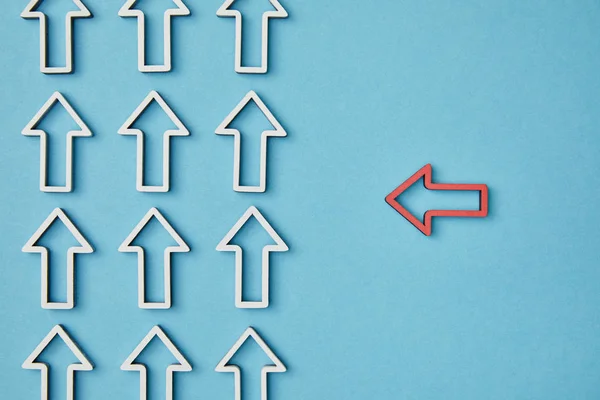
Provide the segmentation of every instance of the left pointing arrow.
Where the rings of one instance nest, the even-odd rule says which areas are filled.
[[[21,17],[27,19],[39,19],[40,23],[40,72],[47,74],[67,74],[72,72],[73,68],[73,39],[72,35],[74,18],[83,18],[92,17],[91,13],[81,0],[72,0],[77,10],[68,12],[65,18],[65,67],[52,67],[48,66],[47,48],[48,48],[48,37],[47,18],[44,13],[36,10],[45,0],[31,0],[22,13]]]
[[[49,396],[49,383],[48,385],[49,366],[45,363],[36,361],[52,340],[58,335],[62,341],[70,350],[77,359],[79,363],[69,365],[67,369],[66,394],[66,400],[73,400],[75,397],[74,393],[75,383],[75,371],[89,371],[93,370],[93,365],[85,356],[76,344],[67,333],[61,325],[56,325],[29,356],[21,366],[25,369],[33,369],[40,370],[41,374],[41,400],[48,400]]]
[[[138,21],[138,68],[140,72],[167,72],[171,70],[172,63],[171,50],[171,20],[173,16],[186,16],[190,14],[188,7],[180,0],[173,0],[169,3],[174,3],[177,8],[171,8],[166,10],[164,14],[164,58],[163,65],[148,65],[146,62],[146,46],[147,44],[146,37],[145,16],[143,11],[138,9],[132,9],[139,0],[127,0],[123,7],[119,10],[118,15],[122,17],[136,17]]]
[[[170,188],[170,138],[173,136],[189,136],[190,132],[188,130],[161,96],[155,91],[151,91],[142,102],[119,129],[118,133],[122,135],[131,135],[137,137],[136,189],[141,192],[168,192]],[[156,102],[173,123],[176,128],[165,131],[163,137],[163,166],[162,171],[163,185],[144,185],[144,155],[145,151],[144,138],[144,133],[139,129],[133,128],[133,125],[149,106],[152,102]]]
[[[185,358],[159,326],[154,326],[150,331],[121,365],[121,370],[128,371],[138,371],[140,374],[140,400],[146,400],[148,392],[154,393],[154,391],[148,391],[147,369],[145,365],[140,363],[136,363],[135,361],[155,337],[159,339],[162,343],[177,360],[177,364],[171,364],[166,367],[166,391],[165,400],[173,400],[173,372],[188,372],[192,370],[192,366]]]
[[[138,302],[139,308],[146,309],[167,309],[171,307],[171,253],[178,252],[190,252],[189,247],[159,211],[155,208],[151,208],[120,246],[119,252],[130,252],[137,253],[138,257]],[[146,273],[145,252],[143,247],[132,244],[136,238],[144,229],[153,218],[157,219],[163,227],[175,241],[177,245],[166,247],[164,254],[164,302],[147,302],[145,286],[146,278]]]
[[[22,129],[22,134],[26,136],[38,136],[40,139],[40,190],[44,192],[59,192],[63,193],[72,191],[73,183],[73,137],[89,137],[93,134],[61,93],[55,92],[46,102],[27,125]],[[80,129],[67,132],[66,137],[65,186],[56,186],[48,185],[48,136],[45,131],[37,128],[47,114],[57,102],[67,111],[69,115]]]
[[[75,305],[74,295],[75,289],[74,275],[75,263],[75,254],[80,253],[91,253],[94,251],[92,247],[67,216],[62,209],[56,208],[52,212],[23,247],[22,251],[28,253],[37,253],[41,254],[41,306],[45,309],[72,309]],[[49,294],[50,287],[49,276],[49,270],[51,266],[49,262],[49,251],[46,247],[35,245],[54,222],[58,218],[66,228],[67,228],[79,244],[80,246],[70,247],[67,252],[67,302],[51,302]]]

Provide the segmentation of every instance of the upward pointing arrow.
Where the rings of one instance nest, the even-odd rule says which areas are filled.
[[[65,67],[48,67],[47,46],[48,48],[47,39],[48,35],[47,26],[46,15],[39,11],[35,11],[44,0],[31,0],[21,14],[21,17],[27,19],[39,19],[40,23],[40,72],[48,74],[64,74],[71,73],[73,69],[73,41],[72,34],[74,18],[83,18],[92,17],[91,13],[81,0],[73,0],[74,4],[79,10],[67,12],[65,20],[65,28],[66,32],[65,39]]]
[[[49,366],[42,362],[36,362],[36,360],[54,338],[58,335],[78,360],[79,364],[70,364],[67,369],[66,394],[67,392],[66,400],[74,400],[74,388],[75,384],[74,379],[75,371],[90,371],[94,368],[92,364],[85,356],[61,325],[56,325],[40,343],[24,362],[21,368],[28,369],[41,370],[41,400],[48,400],[49,394],[48,380],[49,370]]]
[[[36,136],[40,137],[40,190],[44,192],[72,192],[73,158],[73,137],[91,137],[92,133],[63,95],[58,92],[54,92],[51,96],[22,131],[22,134],[26,136]],[[66,149],[65,186],[54,186],[48,185],[47,168],[48,163],[47,134],[44,130],[36,129],[56,102],[57,102],[65,109],[80,129],[67,132],[66,145]]]
[[[268,69],[268,51],[269,29],[269,18],[287,18],[288,14],[278,0],[269,0],[270,3],[276,10],[264,12],[262,18],[261,62],[260,66],[250,67],[242,65],[242,46],[243,42],[242,35],[242,14],[237,10],[231,8],[237,0],[226,0],[217,12],[217,16],[222,17],[234,17],[236,22],[235,37],[235,72],[240,73],[265,74]]]
[[[22,251],[28,253],[37,253],[41,254],[41,306],[45,309],[72,309],[75,305],[74,295],[75,289],[74,276],[75,258],[75,254],[82,253],[91,253],[94,251],[92,247],[66,215],[60,208],[56,208],[52,212],[23,247]],[[60,220],[78,242],[79,246],[69,248],[67,254],[67,302],[51,302],[49,299],[49,253],[47,248],[35,245],[57,218]]]
[[[284,252],[290,249],[255,206],[251,206],[225,236],[217,246],[217,251],[226,251],[235,252],[235,303],[237,308],[267,308],[269,304],[269,261],[271,252]],[[243,251],[241,247],[232,243],[233,239],[250,218],[255,218],[275,243],[273,244],[264,246],[262,252],[262,264],[261,268],[262,280],[262,297],[260,301],[243,301]]]
[[[161,96],[155,91],[151,91],[120,128],[117,132],[122,135],[132,135],[137,137],[136,189],[141,192],[168,192],[170,189],[170,138],[173,136],[189,136],[190,133]],[[156,101],[164,112],[174,124],[177,128],[165,131],[163,138],[163,184],[159,186],[148,185],[144,185],[144,134],[140,129],[131,128],[135,122],[144,112],[153,101]]]
[[[269,137],[286,137],[287,133],[265,104],[254,91],[250,91],[217,128],[215,132],[218,135],[229,135],[234,136],[234,155],[233,178],[233,190],[239,192],[250,192],[257,193],[266,191],[267,171],[267,141]],[[240,131],[229,127],[243,109],[247,107],[251,101],[255,103],[274,128],[271,130],[262,131],[261,140],[260,169],[260,181],[259,186],[244,186],[240,184],[241,170],[241,136]]]
[[[249,327],[236,342],[221,361],[218,364],[214,371],[223,372],[234,373],[234,384],[235,400],[241,400],[242,387],[241,376],[241,371],[239,366],[229,364],[231,360],[235,355],[243,344],[250,338],[255,341],[272,362],[272,365],[266,365],[261,370],[261,400],[268,400],[268,394],[267,375],[270,373],[279,373],[286,372],[287,368],[268,346],[265,342],[252,327]]]
[[[127,0],[123,7],[119,10],[118,15],[122,17],[136,17],[138,21],[138,68],[140,72],[166,72],[170,71],[172,66],[171,55],[171,20],[173,16],[186,16],[190,14],[188,7],[180,0],[171,0],[178,8],[167,9],[164,14],[164,65],[148,65],[146,62],[146,39],[145,16],[142,10],[132,8],[138,0]]]
[[[171,253],[182,252],[190,252],[189,247],[164,217],[156,208],[151,208],[120,246],[118,252],[130,252],[137,253],[138,257],[138,302],[139,308],[146,309],[167,309],[171,307]],[[164,252],[164,288],[165,298],[164,302],[146,302],[145,279],[146,268],[145,261],[145,250],[140,246],[131,245],[135,239],[144,229],[152,218],[156,218],[175,241],[178,245],[167,247]]]
[[[159,326],[154,326],[150,331],[121,365],[121,370],[128,371],[138,371],[140,374],[140,400],[147,400],[147,371],[145,365],[134,362],[154,337],[158,337],[162,343],[171,353],[176,359],[178,363],[169,365],[166,370],[166,393],[165,400],[173,400],[173,372],[188,372],[192,370],[192,366],[185,358]]]

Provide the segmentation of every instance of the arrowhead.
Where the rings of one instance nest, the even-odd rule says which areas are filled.
[[[22,129],[22,134],[26,136],[41,136],[47,134],[42,130],[36,129],[39,124],[54,105],[57,102],[65,109],[73,120],[78,126],[80,130],[68,131],[68,137],[87,137],[92,136],[92,132],[90,130],[75,111],[62,94],[58,92],[54,92],[52,95],[27,125]]]
[[[56,325],[40,343],[24,362],[21,368],[28,369],[37,369],[42,370],[48,368],[47,365],[41,362],[36,362],[36,360],[52,340],[58,335],[61,339],[68,347],[79,362],[79,364],[72,364],[71,367],[74,370],[89,371],[93,369],[93,365],[85,356],[75,343],[66,332],[61,325]]]
[[[127,0],[125,4],[121,8],[118,13],[119,16],[124,17],[136,17],[143,16],[143,12],[141,10],[133,8],[138,1],[139,0]],[[189,15],[190,11],[188,7],[184,4],[182,0],[171,0],[177,8],[173,9],[169,9],[165,12],[165,16],[180,16]]]
[[[189,136],[189,132],[187,129],[160,95],[155,91],[151,91],[147,96],[119,129],[118,133],[122,135],[141,135],[143,134],[141,130],[133,128],[132,127],[135,122],[144,112],[153,101],[156,101],[164,112],[175,125],[176,129],[166,131],[165,136]]]
[[[271,360],[272,364],[263,368],[263,373],[268,372],[276,372],[278,373],[285,372],[287,368],[268,346],[265,342],[252,327],[249,327],[236,342],[221,361],[218,364],[215,369],[216,372],[239,372],[239,366],[228,364],[243,344],[250,338],[257,344],[258,344],[265,354]]]
[[[283,137],[287,136],[287,132],[285,130],[270,111],[265,104],[254,91],[250,91],[217,128],[215,133],[219,135],[239,135],[239,130],[228,128],[242,110],[252,101],[256,104],[273,127],[273,130],[264,131],[263,136]]]
[[[21,18],[40,18],[44,16],[43,12],[36,11],[39,5],[45,1],[43,0],[31,0],[21,14]],[[91,13],[81,0],[73,0],[74,5],[77,7],[77,11],[71,11],[67,13],[67,18],[87,17],[91,17]]]
[[[62,209],[56,207],[33,235],[27,242],[22,249],[23,252],[30,253],[40,253],[48,250],[43,247],[35,245],[56,219],[58,218],[78,242],[80,246],[76,247],[71,247],[69,251],[73,251],[75,253],[91,253],[94,251],[92,247],[76,227],[66,215]]]
[[[236,16],[240,16],[240,12],[231,7],[236,3],[237,0],[226,0],[217,11],[217,16],[226,17]],[[288,13],[278,0],[268,0],[275,10],[267,12],[267,17],[284,18],[288,17]]]
[[[135,361],[144,350],[149,343],[157,336],[163,344],[177,360],[178,364],[170,364],[167,371],[191,371],[192,367],[191,365],[180,352],[160,327],[158,325],[153,327],[150,331],[121,365],[121,370],[128,371],[140,371],[145,370],[145,366],[141,364],[135,363]]]
[[[138,246],[132,245],[133,241],[146,226],[152,218],[156,218],[161,224],[166,231],[167,231],[177,244],[177,246],[170,246],[164,251],[175,252],[189,252],[190,248],[160,212],[155,208],[151,208],[142,219],[120,246],[119,249],[120,252],[135,252],[142,251],[142,247]]]
[[[431,219],[424,218],[420,219],[412,214],[398,201],[398,197],[414,184],[423,178],[424,185],[426,188],[432,184],[432,168],[431,164],[427,164],[419,170],[389,194],[385,198],[386,202],[395,209],[405,218],[427,236],[431,236]]]
[[[276,244],[265,246],[264,251],[286,252],[290,249],[282,239],[255,206],[251,206],[235,224],[217,246],[217,251],[235,251],[240,249],[238,245],[232,244],[233,238],[237,235],[240,230],[252,217],[256,219]]]

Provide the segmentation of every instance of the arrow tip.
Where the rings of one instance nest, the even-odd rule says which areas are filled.
[[[42,247],[36,246],[36,244],[52,224],[58,219],[60,220],[78,242],[80,247],[72,247],[76,253],[92,253],[94,249],[68,217],[64,211],[59,208],[55,208],[23,247],[21,251],[28,253],[38,253],[42,251]]]
[[[177,348],[161,328],[159,325],[155,325],[122,364],[121,366],[121,370],[132,371],[143,369],[143,365],[134,362],[152,340],[157,337],[176,359],[179,364],[173,364],[168,367],[173,371],[178,371],[187,372],[192,370],[192,366]]]
[[[273,365],[265,366],[262,371],[271,372],[284,372],[288,370],[283,363],[274,353],[256,331],[253,327],[248,327],[228,352],[218,364],[214,370],[218,372],[235,372],[239,370],[237,366],[229,364],[229,363],[233,357],[245,342],[250,338],[256,342],[271,361]]]
[[[76,370],[89,371],[93,369],[93,365],[67,333],[61,325],[56,325],[51,330],[24,362],[21,368],[28,369],[42,369],[47,366],[43,363],[36,362],[36,360],[52,340],[58,335],[71,351],[78,360],[80,364],[76,364]]]
[[[217,16],[226,17],[236,16],[241,15],[239,11],[234,9],[230,8],[238,0],[226,0],[217,11]],[[276,10],[267,12],[269,17],[282,18],[288,17],[288,13],[278,0],[269,0],[270,4]]]
[[[167,249],[174,252],[189,252],[190,248],[187,244],[162,214],[156,207],[152,207],[145,215],[128,236],[120,245],[118,250],[121,252],[135,252],[142,249],[138,246],[131,245],[135,239],[151,220],[151,219],[156,218],[177,244],[177,246],[172,246]]]
[[[256,219],[275,243],[276,244],[267,246],[269,251],[282,252],[288,251],[290,249],[287,245],[266,219],[255,206],[251,206],[247,210],[231,229],[219,243],[216,248],[217,251],[235,251],[239,246],[231,244],[231,241],[246,224],[252,218]]]
[[[27,5],[21,15],[22,18],[40,18],[44,16],[43,12],[36,11],[37,7],[45,0],[31,0]],[[84,3],[80,0],[72,0],[74,4],[78,9],[77,11],[71,11],[67,14],[67,18],[72,17],[74,18],[79,17],[91,17],[92,15],[90,11]]]
[[[80,130],[76,131],[70,131],[68,135],[75,136],[92,136],[92,132],[83,121],[71,105],[61,93],[57,91],[55,91],[36,114],[22,130],[22,134],[26,136],[39,136],[45,133],[44,132],[36,128],[43,119],[45,115],[49,112],[56,102],[60,104],[78,126]]]
[[[152,89],[140,104],[128,118],[123,125],[119,128],[118,133],[122,135],[140,135],[143,133],[138,129],[132,128],[133,124],[137,121],[150,105],[154,101],[160,106],[163,111],[176,127],[176,129],[166,131],[164,135],[173,136],[189,136],[190,132],[159,93]]]
[[[272,126],[273,130],[263,132],[268,136],[283,137],[288,136],[286,131],[254,90],[250,90],[244,97],[216,129],[215,133],[219,135],[231,135],[240,134],[236,129],[228,128],[240,113],[240,112],[246,108],[251,101],[255,103]]]

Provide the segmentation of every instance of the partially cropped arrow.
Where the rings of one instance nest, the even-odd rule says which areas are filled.
[[[257,193],[266,191],[267,179],[267,141],[269,137],[286,137],[287,133],[265,104],[254,91],[250,91],[217,128],[215,132],[218,135],[230,135],[234,137],[234,155],[233,178],[233,190],[239,192],[252,192]],[[261,136],[260,173],[260,181],[259,186],[244,186],[240,184],[241,170],[241,136],[240,131],[229,127],[243,109],[247,107],[251,101],[256,104],[273,127],[272,130],[263,131]]]
[[[73,69],[73,19],[78,18],[83,18],[92,17],[91,13],[81,0],[72,0],[77,10],[68,12],[65,18],[65,67],[52,67],[48,66],[48,60],[47,53],[48,45],[47,41],[48,36],[47,19],[46,14],[35,10],[46,0],[31,0],[21,14],[21,18],[32,19],[39,19],[40,23],[40,72],[48,74],[62,74],[71,73]],[[57,42],[51,47],[58,46]]]
[[[268,346],[265,342],[252,327],[249,327],[242,335],[219,363],[215,369],[218,372],[223,372],[234,373],[234,384],[235,400],[241,400],[242,387],[241,370],[239,366],[230,364],[231,360],[246,341],[250,339],[260,346],[260,347],[273,364],[264,366],[261,368],[261,400],[268,400],[268,390],[267,377],[269,373],[279,373],[286,372],[287,368]]]
[[[171,307],[171,254],[179,252],[190,252],[189,247],[159,211],[155,208],[151,208],[120,246],[118,251],[137,253],[138,257],[138,304],[140,308],[147,309],[167,309]],[[164,302],[146,302],[145,277],[146,273],[145,252],[143,247],[132,244],[136,238],[145,228],[152,218],[156,218],[171,237],[178,245],[166,247],[164,254]]]
[[[139,1],[137,0],[127,0],[123,7],[119,10],[118,15],[122,17],[136,17],[138,22],[138,69],[142,72],[166,72],[170,71],[172,66],[171,35],[171,20],[173,16],[186,16],[190,14],[188,7],[180,0],[174,0],[170,1],[178,8],[170,8],[165,11],[164,16],[164,41],[163,45],[164,51],[164,63],[161,65],[148,65],[146,62],[146,37],[145,16],[143,11],[132,7]]]
[[[259,211],[256,207],[251,206],[230,230],[217,246],[217,251],[226,251],[235,253],[235,303],[237,308],[267,308],[269,304],[269,261],[271,252],[284,252],[289,250],[287,245]],[[251,218],[259,222],[262,227],[272,239],[274,243],[263,247],[262,252],[261,270],[262,282],[261,301],[243,301],[243,249],[232,242],[235,237]]]
[[[385,198],[386,202],[418,229],[427,236],[431,235],[433,217],[486,217],[488,213],[488,187],[484,184],[440,184],[432,182],[432,168],[431,164],[427,164],[389,194]],[[425,188],[429,190],[456,191],[474,191],[479,192],[479,208],[476,210],[430,210],[425,212],[422,220],[415,216],[410,212],[398,201],[398,197],[410,187],[423,178]]]
[[[40,190],[44,192],[71,192],[73,187],[73,137],[89,137],[93,134],[61,93],[55,92],[46,102],[22,131],[22,134],[26,136],[38,136],[40,139]],[[49,155],[48,154],[48,136],[45,131],[37,128],[49,111],[57,102],[65,109],[80,129],[66,132],[66,153],[65,168],[66,174],[64,186],[52,186],[47,184],[48,180],[48,174],[47,169]]]
[[[93,367],[92,363],[89,361],[61,325],[56,325],[29,356],[22,365],[22,368],[29,369],[40,370],[41,374],[41,400],[48,400],[49,396],[49,387],[48,383],[49,367],[46,363],[36,361],[52,340],[58,335],[63,342],[70,350],[80,363],[69,365],[67,369],[66,396],[66,400],[74,400],[75,396],[75,371],[91,371]]]
[[[217,16],[222,17],[234,17],[236,22],[235,35],[235,71],[238,73],[246,73],[263,74],[267,72],[268,68],[269,18],[287,18],[288,14],[278,0],[269,0],[270,6],[273,10],[264,12],[262,16],[261,51],[261,64],[258,66],[243,66],[242,59],[243,32],[242,25],[243,20],[241,12],[233,8],[237,0],[226,0],[217,12]]]
[[[23,247],[22,251],[28,253],[39,253],[41,256],[41,307],[47,309],[72,309],[75,305],[75,283],[74,279],[75,259],[75,254],[82,253],[91,253],[94,251],[92,247],[67,216],[61,208],[56,208],[52,212]],[[49,262],[49,250],[45,247],[36,244],[57,218],[62,222],[79,244],[79,246],[69,248],[67,254],[67,282],[66,286],[67,290],[67,302],[51,302],[49,294],[50,287],[49,276],[49,269],[60,267],[58,266],[51,266]]]
[[[155,91],[151,91],[121,127],[117,132],[122,135],[132,135],[137,137],[136,189],[141,192],[168,192],[170,188],[170,138],[173,136],[189,136],[190,133],[173,111],[159,94]],[[156,101],[161,108],[175,126],[175,129],[167,130],[163,136],[163,184],[158,186],[148,185],[144,185],[144,155],[145,151],[144,140],[144,133],[140,130],[132,127],[136,120],[140,117],[153,101]]]
[[[192,370],[192,366],[185,358],[159,326],[154,326],[150,331],[121,365],[121,370],[128,371],[136,371],[140,373],[140,400],[147,400],[147,392],[154,392],[148,390],[147,370],[145,364],[136,363],[136,360],[150,342],[156,336],[175,358],[177,360],[177,364],[168,365],[166,369],[166,391],[165,400],[173,400],[173,372],[188,372]]]

